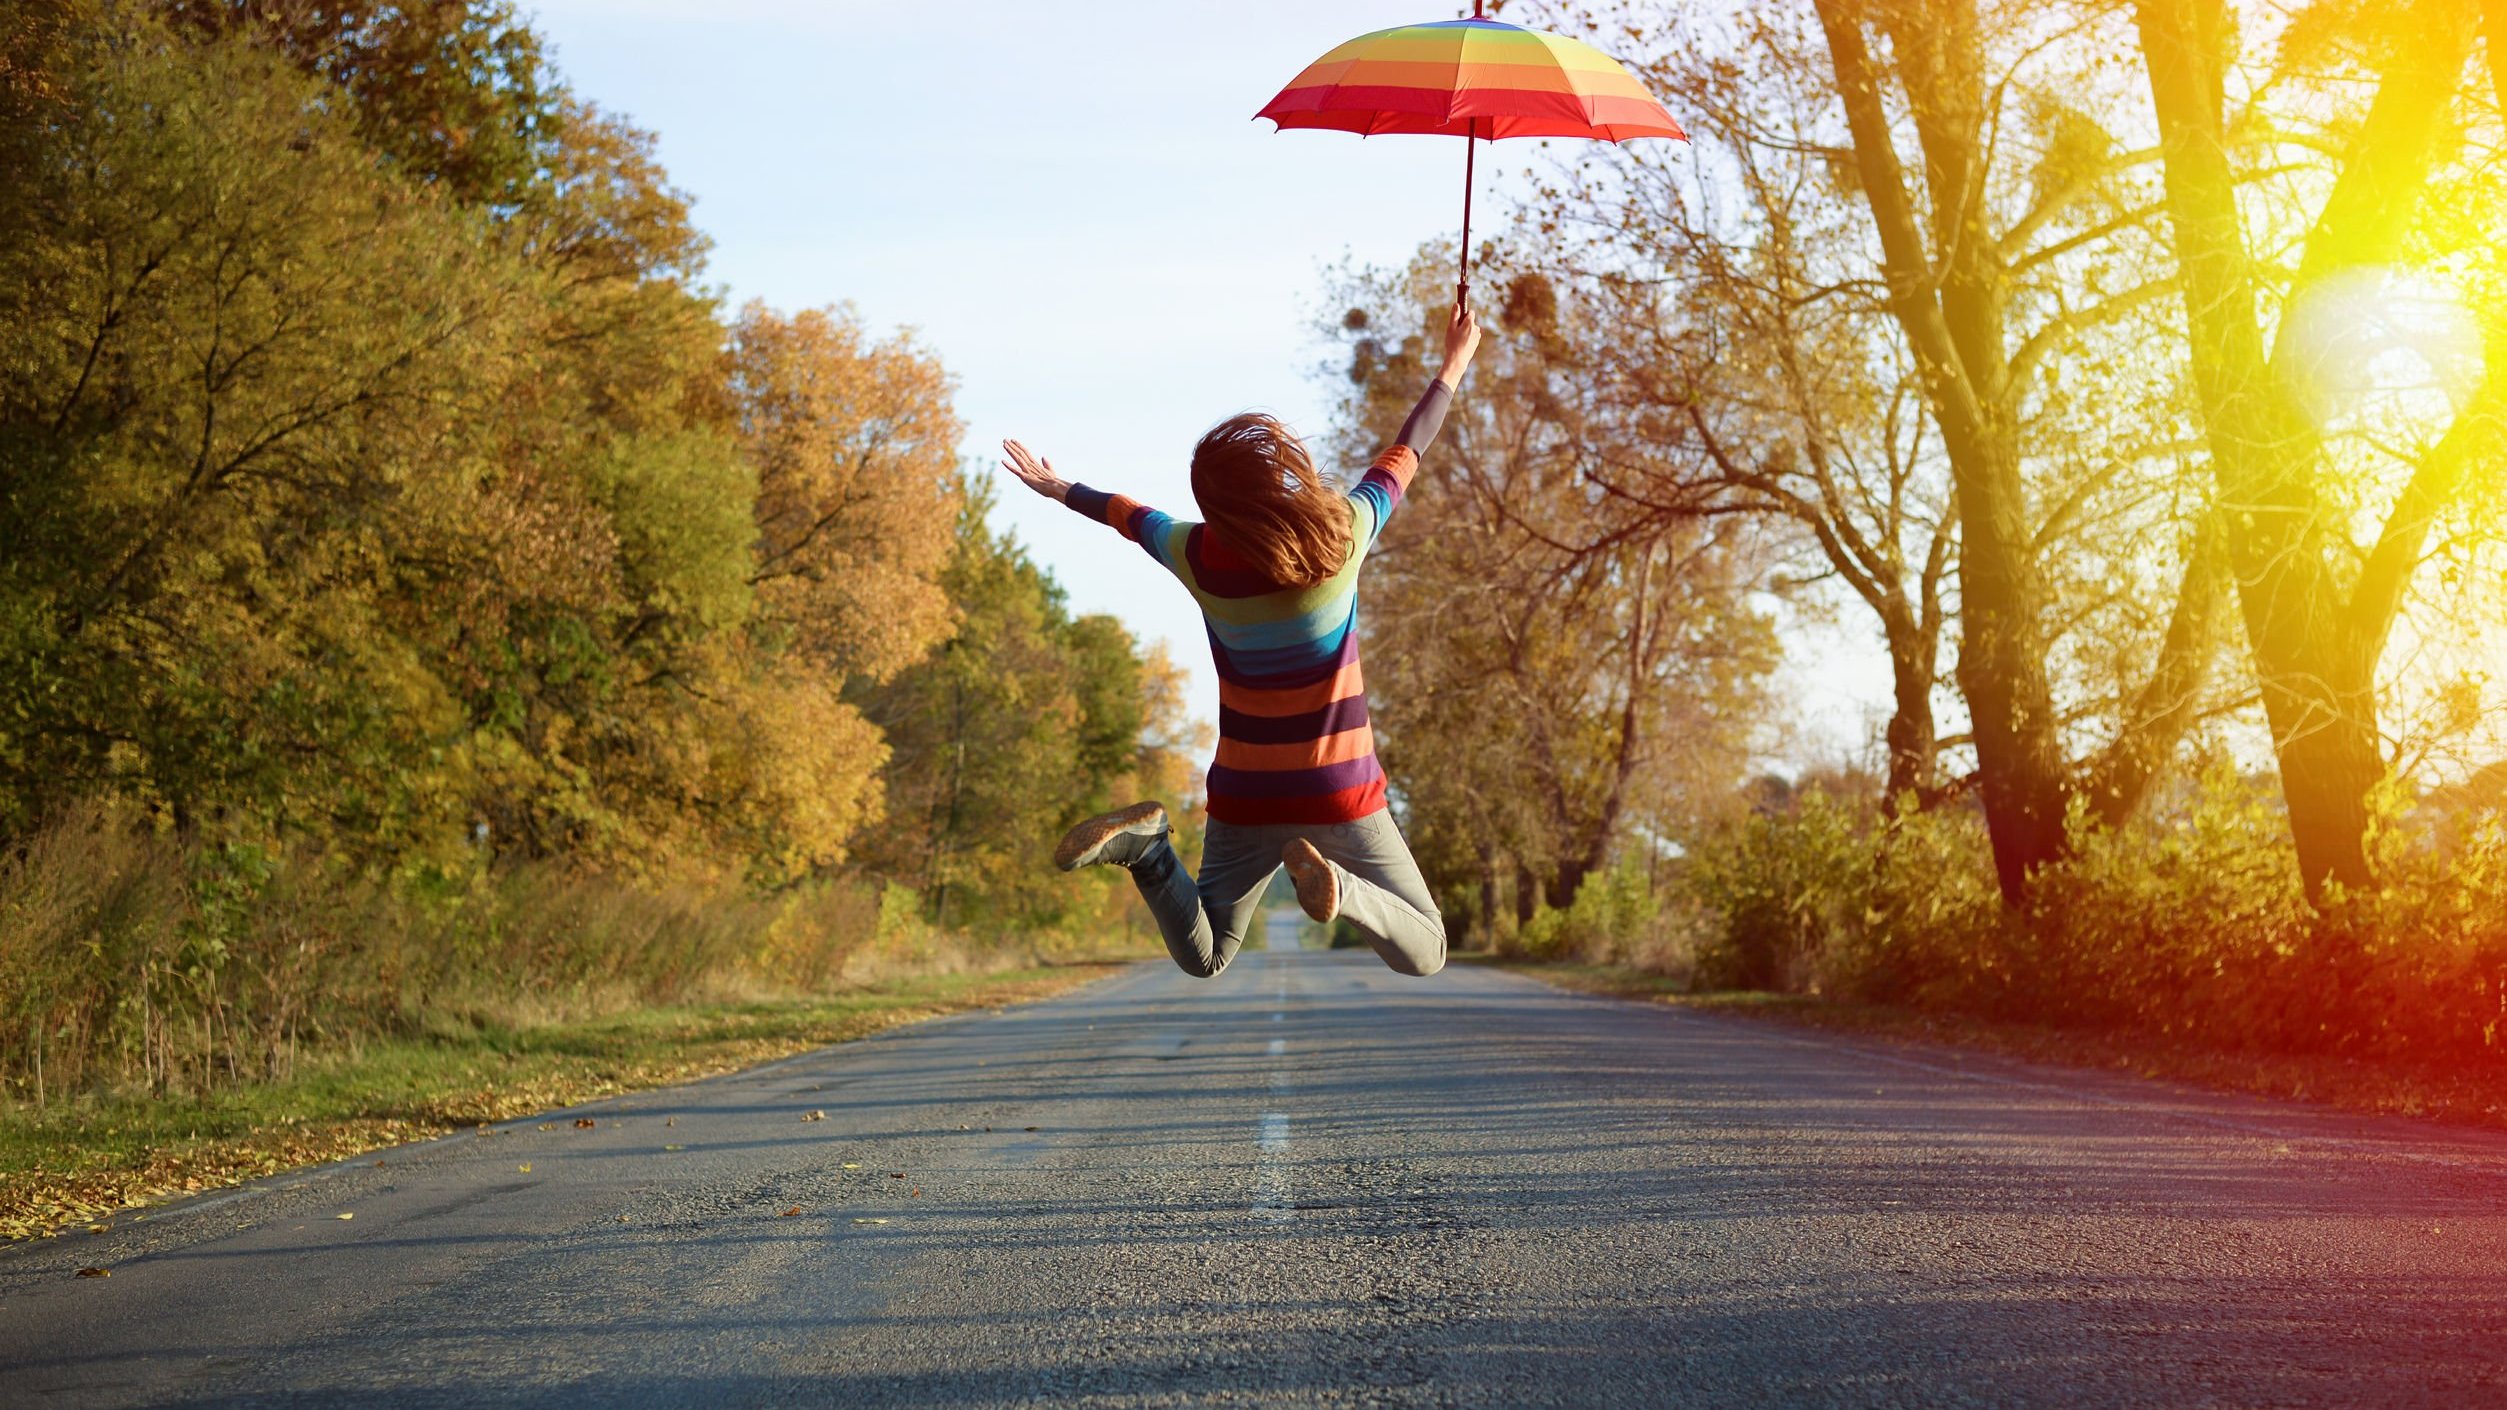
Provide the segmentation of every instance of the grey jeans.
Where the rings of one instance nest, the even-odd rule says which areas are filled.
[[[1212,977],[1223,971],[1237,954],[1286,844],[1301,837],[1310,841],[1337,873],[1340,910],[1392,969],[1410,976],[1434,975],[1446,962],[1446,938],[1443,919],[1388,809],[1342,824],[1236,826],[1212,819],[1206,830],[1200,876],[1192,879],[1163,839],[1130,868],[1178,966],[1198,977]]]

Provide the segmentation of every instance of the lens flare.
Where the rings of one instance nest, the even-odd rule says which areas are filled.
[[[2389,407],[2438,431],[2470,402],[2484,375],[2480,328],[2456,291],[2420,272],[2375,266],[2336,275],[2308,287],[2294,301],[2278,348],[2283,374],[2318,427],[2328,428],[2363,413]]]

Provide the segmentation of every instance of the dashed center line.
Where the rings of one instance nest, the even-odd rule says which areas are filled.
[[[1258,1119],[1256,1138],[1255,1200],[1252,1213],[1258,1218],[1284,1220],[1291,1216],[1286,1158],[1289,1141],[1289,1117],[1282,1111],[1266,1111]],[[1275,1066],[1269,1074],[1269,1089],[1275,1100],[1285,1096],[1290,1084],[1285,1066]],[[1274,1037],[1267,1042],[1266,1056],[1273,1060],[1284,1058],[1287,1050],[1286,1038]],[[1273,1022],[1283,1022],[1283,1014],[1276,1012],[1272,1015]]]

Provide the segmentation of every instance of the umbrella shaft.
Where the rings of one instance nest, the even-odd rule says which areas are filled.
[[[1475,135],[1466,132],[1466,176],[1463,227],[1457,294],[1457,308],[1467,306],[1469,282],[1471,205],[1474,185]]]

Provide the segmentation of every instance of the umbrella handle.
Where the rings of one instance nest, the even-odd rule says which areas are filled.
[[[1457,311],[1467,309],[1469,292],[1470,238],[1471,208],[1474,183],[1475,134],[1466,132],[1466,174],[1462,237],[1458,275],[1456,305]],[[1472,124],[1476,128],[1476,118]]]

